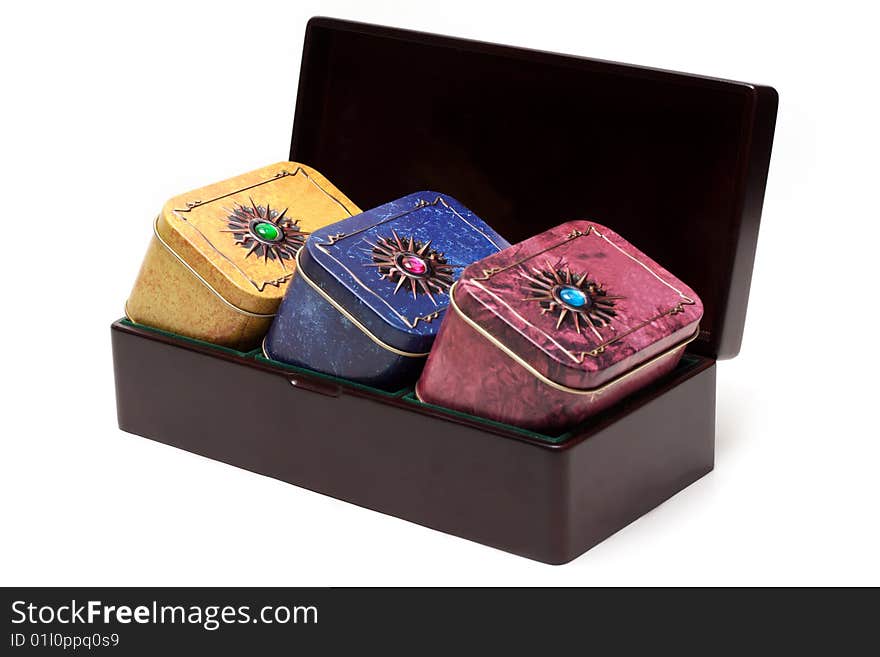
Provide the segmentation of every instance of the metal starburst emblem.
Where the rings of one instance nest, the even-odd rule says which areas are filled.
[[[521,271],[522,276],[529,282],[529,290],[533,295],[523,300],[538,302],[542,307],[542,314],[558,312],[556,328],[560,328],[564,321],[568,318],[572,321],[577,332],[581,334],[581,324],[587,326],[598,335],[597,329],[609,326],[617,315],[615,308],[617,301],[625,297],[609,295],[604,286],[589,278],[589,274],[573,274],[568,265],[563,268],[551,266],[548,261],[544,270],[532,268],[531,272]]]
[[[299,220],[286,218],[287,208],[279,212],[270,208],[268,203],[264,206],[257,204],[250,198],[250,206],[238,204],[227,216],[227,225],[229,229],[221,231],[233,234],[236,244],[248,250],[245,258],[253,254],[258,258],[262,257],[265,262],[276,259],[284,268],[284,261],[293,259],[306,240],[308,233],[299,229]]]
[[[453,274],[454,266],[449,264],[442,253],[430,247],[430,241],[423,243],[411,237],[402,239],[392,228],[392,237],[378,237],[375,243],[367,242],[371,248],[368,252],[373,261],[366,266],[377,268],[381,278],[396,284],[395,294],[407,284],[412,293],[414,299],[420,294],[426,294],[435,305],[438,305],[433,294],[447,292],[454,280]]]

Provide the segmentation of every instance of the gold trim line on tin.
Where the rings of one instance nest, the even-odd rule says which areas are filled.
[[[229,301],[221,294],[200,274],[188,263],[163,239],[158,230],[158,223],[161,216],[157,216],[153,224],[153,231],[155,236],[161,245],[172,255],[191,273],[218,298],[231,309],[236,312],[243,315],[257,318],[270,319],[274,317],[276,313],[268,314],[256,313],[240,308]]]
[[[316,242],[316,248],[329,257],[351,276],[364,291],[372,295],[385,305],[387,309],[405,324],[411,328],[415,328],[419,321],[432,321],[437,318],[438,313],[446,310],[447,306],[438,307],[436,311],[428,315],[419,316],[411,319],[397,311],[391,303],[375,291],[342,261],[331,253],[327,247],[335,246],[342,241],[363,233],[384,224],[394,222],[405,216],[432,206],[441,204],[462,222],[481,235],[493,246],[498,250],[502,249],[492,238],[469,221],[445,200],[441,195],[437,195],[433,201],[429,202],[420,198],[413,207],[388,217],[350,233],[340,233],[327,237],[327,241]],[[457,268],[463,268],[467,265],[453,265]]]
[[[299,276],[315,291],[340,313],[376,344],[387,351],[404,357],[421,358],[428,356],[428,352],[422,353],[417,353],[402,351],[386,343],[369,331],[366,327],[335,300],[330,296],[305,274],[300,264],[300,255],[302,248],[297,253],[295,257],[296,269],[295,267],[294,279]]]
[[[526,262],[557,248],[565,245],[575,239],[592,235],[599,237],[624,256],[630,259],[679,296],[680,301],[669,308],[633,326],[627,326],[626,330],[599,344],[589,351],[582,351],[578,356],[566,349],[542,328],[528,321],[508,305],[508,309],[525,323],[555,344],[565,354],[578,363],[582,363],[587,356],[596,357],[611,345],[665,316],[677,314],[684,311],[684,306],[695,305],[695,301],[632,254],[624,250],[607,236],[598,230],[595,225],[590,224],[585,231],[574,229],[559,241],[538,251],[527,255],[503,267],[484,268],[481,276],[470,277],[470,282],[498,300],[501,301],[495,293],[481,283],[496,275],[522,265]],[[601,336],[594,328],[594,333],[602,340]]]
[[[263,185],[272,183],[287,178],[294,178],[301,173],[309,183],[315,186],[318,190],[344,210],[348,217],[353,216],[351,211],[346,205],[316,182],[302,165],[298,165],[292,173],[286,169],[281,169],[272,176],[253,184],[236,190],[228,191],[218,196],[204,201],[198,200],[186,202],[186,208],[176,208],[171,211],[176,217],[193,229],[218,256],[227,262],[247,281],[261,294],[267,286],[279,287],[290,280],[294,274],[285,267],[283,260],[279,259],[279,263],[285,273],[277,278],[258,282],[252,279],[224,249],[219,248],[196,224],[192,222],[184,215],[207,205]]]
[[[678,343],[634,368],[623,373],[609,381],[597,387],[586,389],[573,388],[558,383],[537,371],[534,367],[510,349],[464,313],[460,308],[455,300],[454,294],[458,281],[455,282],[449,292],[450,306],[461,319],[479,334],[500,350],[544,384],[563,392],[578,395],[598,395],[613,386],[629,378],[682,348],[697,338],[699,334],[699,326],[690,337]]]

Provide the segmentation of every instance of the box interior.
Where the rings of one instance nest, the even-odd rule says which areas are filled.
[[[363,208],[373,207],[416,191],[439,191],[457,198],[513,243],[571,219],[591,219],[611,227],[694,288],[706,306],[700,334],[672,374],[561,435],[540,434],[418,402],[410,387],[392,393],[269,360],[259,352],[243,353],[145,327],[135,327],[243,364],[300,376],[305,385],[356,394],[513,437],[559,446],[584,436],[721,357],[735,355],[741,341],[751,269],[775,121],[776,93],[768,87],[325,18],[309,21],[303,52],[290,157],[319,169]]]
[[[299,375],[318,382],[322,381],[349,391],[361,391],[378,400],[396,400],[420,410],[427,410],[448,420],[462,422],[506,435],[519,436],[550,445],[562,445],[574,437],[583,435],[609,418],[620,413],[620,407],[635,397],[647,395],[668,385],[669,381],[691,373],[708,360],[695,354],[685,354],[676,368],[669,374],[613,407],[559,434],[547,434],[526,430],[519,427],[487,419],[419,401],[414,393],[414,385],[391,392],[356,382],[266,358],[261,349],[244,352],[133,322],[126,318],[121,318],[119,324],[172,339],[185,345],[197,346],[201,349],[231,356],[240,361],[253,361],[280,371]]]

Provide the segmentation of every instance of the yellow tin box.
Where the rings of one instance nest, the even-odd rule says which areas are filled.
[[[362,212],[344,194],[313,168],[293,162],[282,162],[170,199],[154,222],[154,234],[126,307],[126,315],[131,321],[240,350],[255,348],[267,330],[295,269],[295,255],[311,231]]]

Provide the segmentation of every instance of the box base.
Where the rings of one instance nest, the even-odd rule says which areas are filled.
[[[258,357],[188,340],[120,321],[111,325],[119,427],[123,430],[384,513],[546,563],[567,563],[712,470],[714,462],[715,361],[688,355],[674,372],[562,436],[543,436],[420,403],[406,390],[390,394],[285,367]],[[261,421],[236,411],[238,407],[261,408]],[[235,397],[235,407],[222,402]]]

